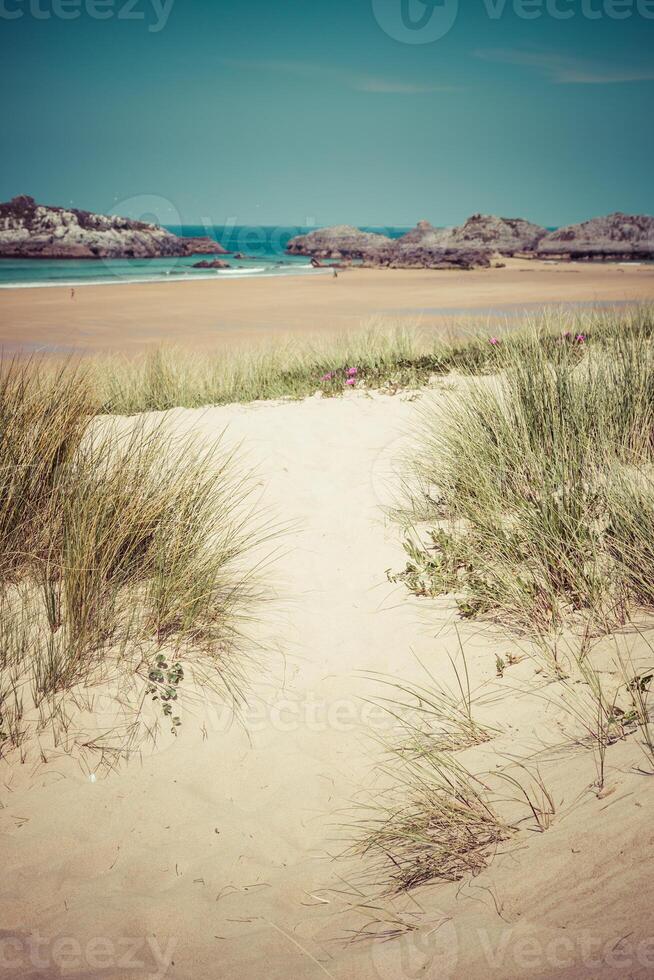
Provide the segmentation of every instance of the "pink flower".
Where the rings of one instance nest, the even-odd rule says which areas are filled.
[[[586,338],[584,334],[580,334],[576,335],[575,340],[576,342],[581,344],[585,343]]]
[[[327,373],[322,376],[321,380],[324,381],[328,381],[332,380],[333,376],[333,374],[331,373]]]
[[[493,337],[489,338],[489,343],[494,346],[499,345],[500,343],[500,339],[496,337]]]
[[[348,378],[346,381],[346,385],[351,386],[355,384],[356,383],[356,379],[354,378]]]
[[[347,369],[347,374],[350,376],[356,376],[358,373],[358,368],[356,367],[351,367]]]

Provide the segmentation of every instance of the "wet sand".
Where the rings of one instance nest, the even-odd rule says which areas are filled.
[[[331,274],[207,281],[136,284],[125,283],[77,287],[72,300],[69,287],[0,289],[0,343],[6,351],[18,348],[85,351],[118,350],[136,351],[165,342],[201,348],[352,329],[371,318],[436,325],[445,331],[465,332],[476,318],[511,317],[550,305],[571,308],[654,300],[654,265],[564,263],[558,264],[507,259],[505,268],[469,271],[343,269],[336,280]]]

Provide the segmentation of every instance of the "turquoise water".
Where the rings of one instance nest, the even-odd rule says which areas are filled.
[[[233,267],[229,270],[204,270],[192,268],[195,262],[209,258],[205,255],[178,258],[78,260],[0,259],[0,288],[58,285],[80,286],[86,284],[98,284],[153,281],[170,282],[184,280],[221,278],[226,280],[252,276],[311,275],[321,274],[321,270],[314,270],[306,257],[285,255],[286,244],[291,237],[313,230],[305,227],[282,228],[278,227],[222,226],[169,227],[175,233],[191,237],[210,236],[230,251],[244,253],[249,257],[241,260],[230,254],[223,258]],[[372,229],[397,238],[409,229]]]

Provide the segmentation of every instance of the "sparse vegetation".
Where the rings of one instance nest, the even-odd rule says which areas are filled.
[[[511,836],[511,828],[502,821],[489,799],[487,788],[481,779],[471,774],[452,754],[433,752],[415,758],[402,758],[401,766],[394,766],[386,773],[394,783],[393,792],[375,802],[374,815],[364,826],[364,833],[358,848],[359,853],[374,859],[368,872],[382,892],[393,893],[404,891],[433,881],[458,881],[467,874],[476,874],[483,869],[499,844]]]
[[[593,750],[596,773],[591,789],[600,797],[613,791],[607,784],[609,747],[630,738],[638,739],[647,762],[633,768],[651,774],[654,757],[649,698],[653,671],[618,658],[617,666],[601,668],[592,661],[597,638],[635,623],[638,617],[654,611],[654,317],[648,308],[621,318],[601,317],[580,325],[552,319],[505,338],[490,337],[484,355],[472,344],[466,366],[468,376],[423,408],[405,505],[395,513],[405,528],[406,567],[386,574],[420,597],[451,596],[462,619],[483,618],[528,640],[550,680],[542,697],[568,720],[561,722],[566,748],[585,747]],[[468,745],[442,745],[442,721],[425,712],[419,754],[395,748],[392,762],[384,767],[393,805],[384,805],[364,844],[387,858],[386,879],[390,890],[405,889],[425,881],[477,872],[494,849],[522,820],[503,822],[498,784],[512,791],[511,801],[524,808],[532,830],[547,831],[557,807],[537,768],[515,761],[508,767],[498,761],[493,772],[472,774],[459,755]],[[496,684],[504,686],[506,670],[523,658],[495,653]],[[462,855],[458,834],[470,842],[470,851]]]
[[[410,683],[377,674],[367,675],[386,692],[373,700],[388,713],[393,722],[392,732],[384,742],[387,760],[380,772],[390,787],[369,804],[359,808],[365,815],[370,808],[372,817],[363,816],[357,831],[356,851],[373,859],[369,871],[376,888],[382,892],[399,892],[436,880],[457,881],[467,873],[476,873],[484,867],[495,846],[510,836],[511,828],[503,822],[493,807],[484,779],[469,772],[459,757],[461,751],[489,740],[497,733],[475,720],[473,710],[474,698],[471,692],[466,662],[462,656],[462,667],[451,661],[456,681],[455,689],[451,690],[439,683],[424,664],[425,683]]]

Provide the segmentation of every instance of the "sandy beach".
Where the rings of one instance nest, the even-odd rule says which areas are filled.
[[[69,287],[0,289],[0,343],[6,351],[20,348],[68,351],[139,350],[159,344],[175,344],[200,348],[266,341],[287,336],[304,336],[353,329],[374,317],[397,322],[421,322],[463,335],[478,318],[514,317],[546,306],[617,304],[654,299],[654,265],[559,263],[506,259],[506,267],[470,271],[396,270],[344,270],[335,280],[330,274],[192,282],[176,282],[77,287],[72,300]]]
[[[5,98],[0,211],[0,980],[654,980],[654,222],[653,203],[654,0],[469,4],[431,0],[224,3],[183,0],[0,0]]]

